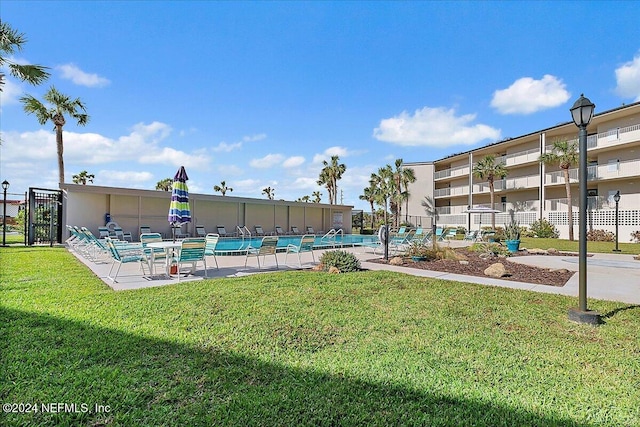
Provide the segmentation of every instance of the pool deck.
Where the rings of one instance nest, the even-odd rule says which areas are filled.
[[[458,281],[486,285],[578,297],[578,270],[577,257],[547,256],[533,256],[510,258],[507,262],[519,262],[543,268],[562,268],[576,272],[564,287],[559,287],[504,280],[487,277],[470,276],[376,263],[368,261],[382,257],[363,247],[343,248],[354,253],[360,260],[364,269],[395,271],[416,276]],[[640,304],[640,261],[634,260],[632,255],[609,254],[593,254],[587,261],[587,276],[588,298],[616,301],[632,304]],[[207,278],[225,278],[241,277],[253,274],[301,269],[296,254],[290,254],[285,264],[285,253],[277,253],[279,268],[276,268],[273,256],[267,256],[265,268],[258,269],[255,257],[251,257],[245,267],[245,256],[217,256],[219,269],[215,269],[215,263],[212,257],[207,257]],[[111,288],[118,291],[177,284],[177,277],[168,278],[164,276],[143,277],[138,263],[123,264],[117,279],[117,283],[113,283],[107,277],[111,264],[107,262],[96,263],[86,259],[71,250],[79,260],[89,267],[93,272]],[[204,279],[204,272],[200,263],[195,274],[181,277],[180,284]],[[314,266],[310,252],[301,254],[303,270]],[[314,254],[317,262],[324,250],[315,250]],[[463,245],[465,243],[452,241],[451,246]]]

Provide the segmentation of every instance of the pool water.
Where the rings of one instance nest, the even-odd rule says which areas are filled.
[[[368,235],[354,235],[349,234],[345,235],[339,235],[334,238],[326,239],[321,236],[316,236],[314,246],[317,249],[330,247],[351,246],[360,246],[374,243],[378,240],[378,236]],[[216,252],[233,252],[244,251],[249,246],[254,247],[259,247],[263,237],[253,237],[248,239],[236,238],[220,238],[216,247]],[[284,251],[289,244],[299,246],[302,236],[279,236],[277,247]]]

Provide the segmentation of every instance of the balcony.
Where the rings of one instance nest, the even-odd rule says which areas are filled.
[[[600,165],[592,165],[587,167],[587,178],[589,181],[631,177],[637,177],[640,173],[640,160],[636,159],[632,160],[618,161]],[[545,174],[545,184],[564,184],[564,171],[556,171],[554,172]],[[570,183],[577,183],[579,178],[579,168],[574,168],[569,170]]]
[[[587,141],[587,150],[608,147],[640,141],[640,124],[615,129],[588,136]],[[546,151],[548,152],[552,151],[552,144],[548,144],[546,147]],[[578,138],[568,140],[568,142],[578,144]]]
[[[540,181],[540,176],[536,174],[526,176],[502,179],[494,181],[494,188],[496,191],[503,190],[522,189],[529,188],[538,188]],[[482,183],[474,184],[473,188],[474,194],[480,193],[489,192],[489,185],[486,181]]]
[[[533,149],[511,153],[506,155],[502,157],[503,163],[507,166],[512,166],[525,163],[532,162],[538,162],[540,155],[540,151],[536,148]]]
[[[470,172],[469,166],[467,165],[462,166],[441,170],[434,172],[434,180],[439,180],[452,177],[468,176]]]
[[[587,198],[587,206],[588,210],[596,210],[611,209],[615,208],[615,203],[611,203],[607,197],[601,196],[591,196]],[[561,198],[557,199],[547,199],[545,202],[545,211],[567,211],[568,207],[567,198]],[[573,211],[579,210],[579,199],[574,197],[572,203]]]
[[[443,188],[434,190],[434,198],[442,197],[461,196],[469,194],[469,186],[465,185],[464,186],[460,186]]]

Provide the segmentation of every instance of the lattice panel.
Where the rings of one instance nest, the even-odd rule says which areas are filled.
[[[615,210],[600,210],[598,211],[592,211],[588,212],[587,221],[590,226],[615,226]],[[640,210],[621,210],[619,213],[619,226],[640,226]],[[548,221],[555,225],[566,226],[568,225],[567,212],[548,212]],[[573,222],[575,226],[579,224],[579,212],[573,212]]]

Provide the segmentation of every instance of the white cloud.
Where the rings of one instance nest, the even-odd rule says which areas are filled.
[[[244,142],[254,142],[266,139],[267,135],[263,133],[259,134],[257,134],[248,136],[244,136],[243,139]]]
[[[242,147],[242,142],[240,142],[229,144],[225,142],[221,142],[216,146],[211,149],[215,152],[230,152],[234,150],[239,149]]]
[[[129,186],[133,183],[148,182],[153,180],[153,174],[145,171],[128,171],[106,170],[100,170],[96,175],[96,181],[100,181],[100,185],[125,187]]]
[[[255,168],[264,169],[273,167],[279,164],[283,161],[284,156],[280,154],[269,154],[264,157],[257,159],[252,159],[249,163],[251,167]]]
[[[209,158],[205,155],[200,153],[189,154],[183,151],[169,147],[165,147],[158,151],[147,154],[141,155],[139,159],[139,163],[148,164],[156,163],[159,164],[170,164],[176,167],[183,166],[186,168],[193,168],[200,169],[206,167],[209,163]]]
[[[477,115],[471,114],[456,116],[454,109],[423,107],[411,115],[405,111],[395,117],[381,120],[379,127],[374,129],[373,136],[379,140],[405,146],[422,146],[445,147],[456,144],[472,145],[484,140],[496,140],[500,138],[500,130],[481,124],[471,125]]]
[[[2,91],[0,95],[0,108],[6,105],[17,104],[19,97],[23,94],[23,89],[21,85],[10,78],[5,74],[3,81]]]
[[[281,165],[285,168],[293,168],[297,167],[301,165],[305,162],[305,158],[301,156],[292,156],[285,160]]]
[[[635,98],[635,101],[640,101],[640,53],[638,53],[633,60],[624,64],[615,70],[617,84],[616,93],[621,96],[627,98]]]
[[[62,78],[70,80],[77,85],[89,87],[103,87],[111,83],[109,80],[94,73],[92,74],[84,72],[74,64],[70,63],[71,64],[66,64],[56,67],[56,68],[62,72]]]
[[[342,158],[347,157],[354,154],[358,154],[358,152],[353,151],[349,151],[347,148],[339,146],[333,146],[328,148],[322,153],[314,155],[312,163],[317,164],[321,163],[326,160],[327,162],[332,156],[336,155]]]
[[[558,106],[564,103],[570,98],[571,94],[566,90],[566,86],[561,79],[551,75],[545,75],[541,80],[535,80],[529,77],[524,77],[517,80],[510,86],[506,89],[498,90],[495,91],[490,105],[502,114],[530,114],[542,110]]]

